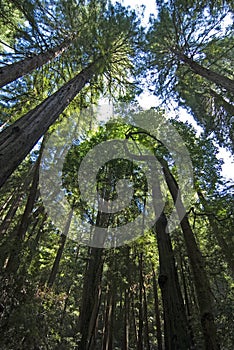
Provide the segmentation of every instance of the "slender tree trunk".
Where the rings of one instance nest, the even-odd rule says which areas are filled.
[[[188,254],[190,261],[194,279],[199,306],[201,318],[201,323],[203,331],[205,341],[205,345],[207,350],[219,350],[219,345],[217,339],[216,328],[214,322],[213,308],[211,295],[211,291],[209,281],[205,269],[203,258],[201,253],[198,247],[191,228],[185,208],[181,199],[180,192],[178,186],[165,161],[159,158],[158,159],[161,163],[163,167],[163,170],[167,184],[175,205],[180,221]]]
[[[185,275],[183,264],[183,261],[181,253],[180,254],[180,264],[181,278],[183,287],[185,304],[187,312],[188,322],[188,326],[190,334],[190,336],[192,341],[192,345],[194,348],[194,336],[192,327],[191,322],[192,315],[191,311],[190,304],[187,287]]]
[[[221,107],[222,105],[226,111],[228,115],[233,116],[234,114],[234,106],[230,103],[225,100],[222,96],[212,89],[210,89],[210,95],[214,98],[215,104],[216,104]]]
[[[55,58],[64,52],[69,46],[71,42],[70,40],[66,40],[65,42],[57,46],[39,54],[33,56],[0,68],[0,88],[15,80],[33,71],[33,70],[42,66],[51,60]]]
[[[234,80],[228,78],[218,73],[204,67],[196,62],[191,58],[190,58],[181,52],[175,49],[170,50],[177,55],[179,60],[183,62],[189,66],[193,72],[203,77],[212,82],[213,82],[219,86],[221,86],[233,94],[234,94]]]
[[[125,291],[125,296],[124,313],[124,335],[123,346],[123,350],[128,350],[129,348],[129,335],[130,325],[129,314],[130,310],[129,303],[129,294],[130,292],[128,287]]]
[[[5,202],[1,205],[0,210],[0,214],[1,218],[3,214],[6,210],[8,210],[9,207],[14,199],[14,197],[15,191],[13,191]]]
[[[111,325],[112,327],[113,309],[113,291],[111,286],[109,286],[109,290],[107,296],[106,310],[105,315],[104,326],[103,339],[103,343],[102,350],[110,350],[112,347],[111,340],[112,336],[112,332]]]
[[[11,199],[9,208],[6,215],[0,225],[0,235],[4,235],[7,231],[7,230],[17,211],[20,206],[20,204],[23,199],[25,192],[30,184],[31,180],[32,173],[31,172],[33,171],[34,167],[32,167],[26,179],[24,179],[22,183],[20,185],[15,191],[15,193]]]
[[[228,246],[219,227],[218,226],[217,222],[214,216],[210,215],[207,215],[207,217],[214,235],[216,239],[218,244],[222,250],[224,256],[227,263],[229,267],[233,278],[234,278],[234,257],[233,253]],[[209,212],[209,209],[206,201],[201,191],[197,191],[198,195],[203,207],[204,207],[205,211]]]
[[[74,281],[71,276],[71,281],[68,286],[66,292],[66,298],[64,303],[64,307],[63,308],[61,317],[60,326],[61,330],[63,330],[62,326],[63,326],[65,319],[65,317],[67,309],[69,298],[70,297],[72,288]],[[76,265],[79,256],[80,250],[80,246],[78,245],[75,258],[75,263]]]
[[[38,157],[36,161],[35,168],[33,176],[33,178],[30,190],[25,208],[17,234],[18,238],[23,241],[25,237],[25,235],[27,231],[30,220],[30,215],[33,209],[36,198],[38,193],[39,173],[41,159],[44,147],[44,140],[41,145],[40,152]]]
[[[142,277],[141,275],[142,280],[143,294],[143,298],[144,322],[144,342],[145,346],[144,347],[146,350],[150,350],[149,330],[148,315],[147,298],[145,285],[144,281],[143,268],[142,271]],[[143,256],[142,254],[141,259],[142,261]],[[143,265],[143,262],[142,263]]]
[[[158,292],[156,276],[155,273],[154,268],[152,265],[153,279],[153,284],[154,298],[155,314],[156,322],[157,340],[157,344],[158,350],[163,350],[162,343],[162,334],[161,325],[160,314],[159,305]]]
[[[139,289],[139,312],[138,333],[138,337],[137,350],[143,350],[143,295],[142,286],[140,282]]]
[[[49,278],[48,283],[48,287],[52,287],[54,283],[58,272],[60,261],[61,260],[65,245],[71,222],[73,214],[73,209],[71,209],[65,226],[63,234],[61,236],[60,244],[54,262]]]
[[[132,293],[131,294],[131,304],[132,318],[133,330],[135,342],[136,345],[138,342],[138,335],[137,331],[136,316],[134,301],[134,297]]]
[[[10,206],[3,220],[0,225],[0,236],[4,235],[7,231],[16,213],[23,196],[23,194],[21,193],[17,193],[11,200]]]
[[[35,221],[35,222],[32,228],[32,232],[33,234],[36,230],[37,232],[37,233],[34,240],[30,250],[29,255],[25,264],[24,268],[25,274],[28,267],[30,266],[33,259],[34,255],[36,251],[40,240],[43,233],[43,227],[45,223],[47,217],[47,213],[42,213],[41,219],[39,216]]]
[[[99,61],[91,64],[52,95],[45,100],[35,108],[19,119],[14,124],[3,130],[0,136],[0,187],[4,184],[7,179],[31,150],[37,142],[45,133],[52,124],[56,121],[59,116],[79,92],[92,77],[97,69],[97,65]]]

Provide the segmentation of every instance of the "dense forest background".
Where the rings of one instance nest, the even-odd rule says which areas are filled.
[[[233,183],[221,176],[222,162],[217,156],[219,147],[223,147],[233,154],[234,146],[234,88],[233,65],[234,50],[233,27],[233,1],[198,1],[168,0],[156,1],[157,12],[151,15],[146,29],[141,23],[143,14],[123,5],[105,0],[1,0],[0,5],[0,84],[1,88],[0,181],[0,349],[5,350],[75,349],[82,350],[170,350],[181,349],[232,350],[234,345],[233,329],[234,249],[233,232]],[[117,184],[121,179],[133,182],[131,204],[117,213],[101,211],[95,202],[90,205],[91,198],[82,198],[77,174],[84,158],[95,146],[114,139],[120,140],[125,146],[126,157],[117,157],[106,162],[97,171],[97,192],[108,203],[118,197]],[[64,161],[60,176],[66,204],[66,215],[59,217],[65,227],[57,226],[48,210],[48,202],[59,208],[61,199],[52,177],[48,189],[48,201],[42,194],[43,189],[42,172],[63,157]],[[133,231],[139,232],[137,240],[126,239],[123,245],[110,233],[120,225],[128,238],[127,223],[134,222],[141,213],[143,218],[142,227],[135,225]],[[115,119],[100,123],[95,107],[105,97],[116,105]],[[138,104],[137,99],[144,90],[158,97],[161,105],[146,112]],[[184,123],[169,112],[174,107],[176,115],[180,107],[185,108],[203,130],[199,135],[188,122]],[[191,185],[185,171],[187,160],[185,152],[180,154],[181,169],[173,158],[174,150],[185,150],[189,152],[193,176],[189,201],[187,188]],[[150,167],[152,157],[147,156],[146,149],[157,161],[161,170],[152,174],[152,189],[147,183],[146,165]],[[145,204],[150,197],[157,218],[151,227],[146,227],[143,222],[151,216]],[[69,148],[62,146],[66,144],[70,120],[76,122],[76,136]],[[169,219],[174,207],[179,218],[177,226],[170,230]],[[167,120],[168,142],[161,140],[162,118]],[[79,239],[86,223],[91,228],[90,241]],[[74,229],[74,215],[82,222],[72,237],[67,234]],[[170,131],[175,129],[182,141],[175,142]],[[105,229],[107,236],[98,235],[97,227]],[[47,141],[59,134],[50,149]],[[135,121],[138,117],[144,122],[140,126]],[[119,150],[113,146],[112,152],[118,154]],[[184,175],[184,183],[180,182],[180,174]],[[110,248],[103,248],[108,240]],[[152,123],[147,122],[149,113]]]

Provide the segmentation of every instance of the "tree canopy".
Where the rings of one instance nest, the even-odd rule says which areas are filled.
[[[233,183],[222,176],[222,161],[218,157],[220,145],[233,153],[233,97],[234,93],[233,64],[233,1],[186,1],[180,0],[156,1],[157,12],[150,16],[147,28],[142,25],[142,14],[129,7],[106,0],[24,0],[2,0],[0,4],[0,84],[1,88],[0,143],[0,304],[0,348],[4,350],[118,350],[173,350],[180,349],[231,350],[233,346],[233,280],[234,274],[233,243]],[[201,127],[200,135],[191,125],[170,113],[169,105],[184,108]],[[145,110],[139,106],[138,97],[144,89],[158,97],[160,105]]]

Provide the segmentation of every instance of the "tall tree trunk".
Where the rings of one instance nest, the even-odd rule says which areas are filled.
[[[7,231],[16,213],[23,196],[23,194],[21,193],[16,193],[16,195],[12,197],[11,201],[10,202],[10,206],[5,216],[0,225],[0,236],[4,235]]]
[[[141,274],[143,293],[143,302],[144,320],[144,349],[146,350],[150,350],[149,330],[148,315],[147,299],[145,283],[144,284],[144,280],[143,267],[141,270],[142,274]],[[141,254],[141,263],[143,266],[143,254]]]
[[[134,298],[133,293],[131,293],[131,306],[132,320],[132,324],[134,336],[135,344],[139,343],[138,342],[138,335],[137,331],[136,314],[135,309]]]
[[[219,86],[221,86],[233,94],[234,94],[234,80],[228,78],[218,73],[204,67],[178,50],[174,49],[170,50],[177,56],[179,60],[183,62],[190,67],[193,72],[203,77]]]
[[[60,243],[55,259],[53,265],[49,278],[48,283],[48,287],[52,287],[54,283],[58,272],[60,261],[61,260],[65,245],[71,222],[73,214],[73,209],[71,209],[65,226],[64,231],[61,236]]]
[[[7,231],[7,230],[17,211],[20,206],[21,201],[22,201],[25,194],[25,192],[30,184],[31,180],[32,172],[34,169],[34,165],[30,170],[28,174],[27,178],[24,179],[17,189],[15,189],[15,192],[11,199],[9,205],[10,203],[9,208],[6,215],[0,224],[0,235],[4,235]]]
[[[157,220],[154,229],[156,233],[159,254],[160,272],[158,280],[162,295],[164,318],[164,335],[165,349],[170,350],[174,350],[178,349],[183,350],[189,350],[191,343],[191,341],[187,325],[187,321],[185,309],[179,283],[178,276],[175,264],[174,254],[172,248],[170,237],[167,231],[167,219],[163,211],[160,215],[161,210],[162,196],[159,182],[158,182],[156,173],[156,179],[154,179],[153,188],[153,196],[155,211],[157,216]]]
[[[67,287],[66,292],[66,297],[63,308],[60,323],[60,328],[62,333],[63,329],[63,325],[65,320],[65,317],[67,310],[69,298],[71,294],[72,287],[74,283],[74,278],[73,280],[71,275],[71,280]],[[74,263],[76,264],[80,253],[80,247],[78,244],[77,249]]]
[[[90,343],[94,329],[96,318],[98,312],[100,295],[100,287],[102,276],[104,258],[103,249],[99,248],[91,248],[90,257],[85,275],[83,290],[82,302],[80,314],[80,327],[81,339],[79,345],[79,350],[86,350],[90,349]]]
[[[137,350],[143,350],[143,328],[144,324],[143,319],[143,290],[142,277],[141,279],[142,273],[142,261],[141,257],[138,257],[139,265],[139,313],[138,332],[138,337]]]
[[[69,46],[71,41],[67,40],[61,44],[57,46],[39,54],[33,56],[0,68],[0,88],[15,80],[33,71],[33,70],[42,66],[51,60],[55,58],[64,52]]]
[[[42,143],[39,155],[33,168],[33,175],[32,182],[27,199],[26,205],[19,225],[16,230],[14,239],[15,243],[11,252],[10,251],[10,256],[6,267],[6,271],[12,273],[16,273],[20,265],[20,257],[23,244],[30,220],[30,215],[32,212],[38,192],[39,172],[40,163],[42,155],[43,147],[43,143]]]
[[[152,264],[153,280],[153,284],[154,298],[155,316],[156,320],[157,344],[158,350],[162,350],[163,349],[162,344],[162,335],[161,326],[160,313],[159,306],[158,293],[157,282],[155,272],[153,265]]]
[[[190,302],[188,294],[188,292],[185,275],[183,264],[183,261],[181,251],[180,253],[180,264],[181,278],[183,287],[185,304],[187,312],[188,320],[188,326],[190,333],[192,344],[193,349],[194,347],[194,336],[192,327],[191,323],[192,313],[190,307]]]
[[[19,119],[15,123],[3,130],[0,136],[0,187],[4,184],[7,179],[31,150],[37,142],[45,133],[52,124],[56,121],[59,116],[79,92],[92,77],[97,69],[98,60],[84,69],[76,76],[68,82],[55,93],[45,100],[35,108]]]
[[[78,348],[80,350],[87,350],[91,349],[90,344],[91,346],[96,319],[98,315],[101,292],[101,284],[103,267],[104,259],[104,255],[103,248],[98,248],[92,247],[90,250],[90,258],[88,262],[85,274],[84,280],[82,300],[79,323],[80,323],[80,327],[81,339]],[[96,223],[96,226],[108,227],[110,218],[110,214],[98,212]],[[101,242],[104,243],[104,236],[95,237],[99,235],[95,232],[93,238],[93,244],[97,243],[99,245]]]
[[[103,339],[103,343],[102,350],[108,350],[112,349],[112,332],[113,312],[113,290],[112,286],[109,286],[109,290],[107,296],[107,300],[105,314],[104,324]]]
[[[219,348],[214,320],[211,292],[209,281],[206,273],[202,255],[198,247],[191,228],[186,211],[181,198],[177,182],[171,173],[166,162],[162,159],[158,158],[162,165],[165,178],[168,187],[174,202],[180,220],[180,224],[182,229],[187,250],[190,261],[195,283],[197,297],[199,305],[201,319],[201,323],[205,341],[206,350],[218,350]]]
[[[130,302],[129,298],[130,294],[129,288],[128,287],[125,291],[125,296],[124,313],[124,331],[123,348],[121,349],[126,350],[130,349],[129,348],[129,338],[130,320],[129,321],[130,314],[130,307],[129,302]]]
[[[226,242],[223,236],[223,234],[218,226],[217,222],[214,216],[212,215],[207,215],[207,217],[214,235],[216,239],[218,244],[222,250],[224,256],[227,263],[229,267],[233,278],[234,278],[234,257],[233,253]],[[209,214],[209,209],[206,201],[201,191],[197,191],[198,195],[203,207],[205,211]]]
[[[25,208],[17,234],[18,238],[23,241],[25,237],[25,235],[27,231],[30,220],[30,215],[32,212],[36,198],[38,193],[39,173],[41,159],[44,147],[44,139],[41,145],[40,152],[35,164],[35,168],[33,176],[33,178],[30,190]]]

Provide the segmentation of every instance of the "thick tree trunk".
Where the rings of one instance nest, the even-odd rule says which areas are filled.
[[[102,276],[104,258],[103,249],[97,248],[91,248],[90,257],[85,275],[83,290],[83,294],[80,315],[80,326],[81,340],[79,344],[79,350],[86,350],[90,349],[90,344],[98,311],[99,306],[100,292],[100,287]]]
[[[96,247],[90,249],[90,257],[85,274],[84,280],[82,300],[79,323],[80,323],[80,327],[81,339],[78,348],[80,350],[88,350],[92,349],[91,347],[94,330],[99,309],[101,293],[101,284],[103,267],[104,259],[104,253],[102,248],[94,248]],[[97,226],[108,227],[109,222],[110,218],[110,214],[98,212],[96,223]],[[94,233],[93,239],[93,243],[99,244],[104,243],[104,236],[98,237],[98,234]]]
[[[191,58],[190,58],[181,52],[175,49],[170,50],[177,56],[179,60],[183,62],[189,66],[193,72],[203,77],[212,82],[213,82],[219,86],[221,86],[233,94],[234,94],[234,80],[228,78],[218,73],[204,67],[196,62]]]
[[[166,182],[174,202],[180,220],[180,224],[182,229],[187,250],[193,274],[197,297],[198,300],[201,318],[201,323],[203,331],[205,341],[205,345],[207,350],[219,350],[219,345],[217,339],[216,328],[214,322],[213,308],[211,295],[211,291],[209,282],[208,278],[206,274],[204,263],[202,255],[198,247],[195,239],[187,216],[186,211],[181,198],[178,186],[165,161],[159,158],[158,159],[162,164]]]
[[[37,142],[45,133],[52,124],[56,121],[59,116],[74,98],[78,93],[93,76],[98,66],[94,63],[93,63],[83,70],[76,76],[68,82],[55,93],[49,97],[38,106],[16,121],[14,124],[3,130],[0,136],[0,188],[7,179],[31,150]]]
[[[42,66],[51,60],[55,58],[64,52],[69,46],[71,41],[67,39],[64,43],[57,46],[39,54],[5,66],[0,68],[0,88],[15,80],[33,71],[33,70]]]
[[[156,233],[159,254],[160,272],[158,280],[162,296],[164,316],[164,335],[165,349],[170,350],[174,350],[178,349],[183,350],[189,350],[191,343],[191,341],[187,325],[187,321],[185,309],[179,283],[171,241],[167,229],[167,220],[164,211],[159,215],[162,200],[162,196],[160,186],[156,178],[153,187],[153,195],[155,210],[157,216],[157,220],[154,229]]]

